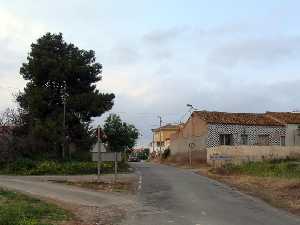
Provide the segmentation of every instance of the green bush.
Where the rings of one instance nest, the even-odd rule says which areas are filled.
[[[36,166],[35,162],[29,159],[18,159],[18,160],[14,162],[9,164],[9,169],[12,173],[19,174],[17,173],[22,173],[22,171],[27,171],[32,170]]]
[[[8,168],[4,168],[0,170],[0,173],[5,174],[28,175],[72,175],[97,174],[97,162],[67,162],[45,161],[36,162],[28,160],[19,160],[14,163],[10,164]],[[101,169],[103,173],[112,173],[114,170],[114,162],[106,162],[101,164]],[[121,172],[127,172],[129,168],[128,164],[124,162],[118,162],[118,170]]]

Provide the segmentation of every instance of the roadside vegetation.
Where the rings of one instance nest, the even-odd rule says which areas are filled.
[[[47,161],[35,161],[28,159],[20,159],[13,163],[5,165],[0,165],[0,174],[23,175],[80,175],[97,174],[97,162],[69,162]],[[101,164],[101,173],[114,173],[114,162],[106,162]],[[125,162],[118,162],[118,172],[129,172],[129,165]]]
[[[92,162],[90,152],[97,140],[97,131],[92,126],[92,118],[99,117],[112,108],[114,104],[115,95],[111,93],[102,93],[96,87],[102,79],[102,64],[98,63],[94,51],[81,49],[71,43],[66,42],[61,34],[46,33],[31,45],[30,51],[26,60],[20,67],[20,74],[27,83],[24,89],[15,94],[18,105],[16,109],[8,109],[0,115],[0,126],[6,129],[0,137],[0,174],[32,175],[91,174],[97,174],[97,164]],[[127,150],[132,148],[136,143],[139,133],[134,125],[123,122],[119,116],[111,113],[106,120],[102,130],[101,141],[106,145],[108,150],[126,153]],[[102,172],[107,173],[113,172],[113,163],[102,163]],[[118,165],[120,172],[128,172],[128,166],[124,161]]]
[[[25,195],[14,192],[8,191],[0,188],[0,224],[3,225],[53,225],[60,224],[64,221],[70,220],[72,216],[70,213],[51,204],[43,202],[37,199],[25,196]]]
[[[243,174],[247,175],[263,177],[268,177],[291,178],[300,178],[300,159],[299,161],[291,160],[273,160],[271,161],[255,162],[251,162],[239,165],[237,165],[229,164],[215,170],[216,173],[221,174],[228,175],[232,174],[239,175]]]

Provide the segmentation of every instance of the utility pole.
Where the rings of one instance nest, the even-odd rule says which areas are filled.
[[[65,142],[66,136],[65,132],[66,124],[66,82],[64,81],[63,97],[63,137],[62,152],[62,158],[65,159]]]
[[[161,150],[162,140],[161,128],[162,124],[162,117],[160,116],[158,116],[160,125],[159,128],[159,137],[160,141],[159,150],[159,154],[161,154]]]

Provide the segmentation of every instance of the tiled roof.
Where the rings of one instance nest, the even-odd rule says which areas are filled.
[[[300,124],[300,113],[296,112],[266,112],[266,115],[275,119],[283,123],[290,124]]]
[[[196,111],[192,114],[200,117],[200,118],[208,123],[217,124],[230,124],[251,125],[265,125],[280,126],[284,125],[283,123],[264,114],[252,113],[229,113],[225,112],[205,111]]]
[[[175,130],[179,129],[179,126],[181,125],[168,124],[164,125],[164,126],[153,129],[152,130],[152,131],[167,130]]]

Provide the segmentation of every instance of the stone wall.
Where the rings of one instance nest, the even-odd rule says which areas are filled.
[[[207,150],[207,163],[217,167],[229,163],[238,164],[246,162],[255,161],[269,160],[274,159],[284,159],[288,157],[291,158],[300,158],[300,146],[249,146],[243,145],[241,146],[220,146],[209,148]]]

